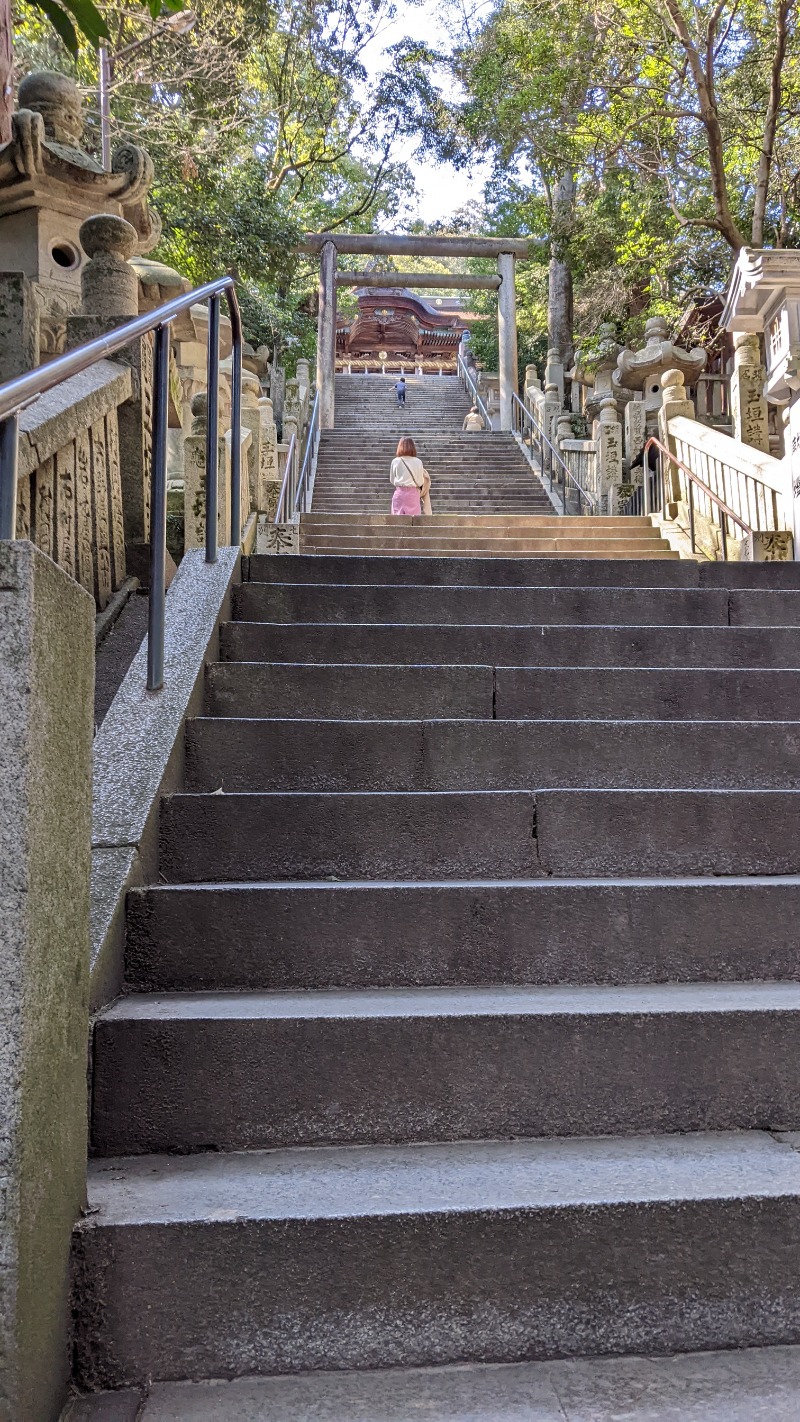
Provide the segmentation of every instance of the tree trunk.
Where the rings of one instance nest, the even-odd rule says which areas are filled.
[[[776,13],[776,43],[771,67],[769,96],[765,115],[763,135],[758,165],[751,236],[752,246],[759,248],[763,246],[766,214],[772,165],[781,101],[781,78],[789,37],[789,19],[795,0],[779,0]]]
[[[10,141],[12,134],[11,118],[13,111],[13,56],[11,7],[10,0],[0,0],[0,145]]]
[[[568,264],[557,256],[551,256],[549,268],[548,317],[548,346],[558,348],[565,368],[571,368],[574,351],[573,336],[573,286],[572,273]]]
[[[548,315],[548,345],[558,349],[565,368],[571,368],[574,352],[573,328],[574,324],[572,271],[568,261],[567,242],[573,224],[575,197],[575,181],[572,171],[563,174],[556,186],[553,197],[551,256],[549,268]]]

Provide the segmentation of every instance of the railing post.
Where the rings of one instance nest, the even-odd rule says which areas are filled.
[[[206,475],[205,497],[206,501],[206,528],[205,532],[206,550],[205,562],[214,564],[217,560],[218,542],[218,471],[219,361],[220,300],[217,294],[210,296],[209,306],[207,384]]]
[[[17,411],[0,422],[0,540],[13,540],[16,535],[17,488],[18,482],[18,447],[19,415]]]
[[[169,393],[169,325],[162,325],[155,332],[151,502],[150,513],[150,580],[148,613],[147,690],[154,693],[163,687],[164,667],[166,531],[167,502],[166,483],[167,428]]]
[[[232,441],[231,446],[231,546],[238,546],[241,541],[241,421],[242,399],[242,349],[240,336],[234,331],[232,357],[232,374],[231,389],[232,393],[231,416]]]

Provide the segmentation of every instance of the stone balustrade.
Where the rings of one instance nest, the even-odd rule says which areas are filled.
[[[29,539],[93,595],[100,610],[126,577],[126,558],[119,413],[132,396],[133,374],[129,366],[102,360],[89,370],[62,383],[20,414],[17,537]]]
[[[785,561],[792,558],[792,489],[789,465],[750,445],[699,422],[685,390],[683,373],[672,369],[662,376],[663,402],[659,417],[659,433],[662,443],[754,531],[751,539],[729,518],[726,524],[728,557],[761,561]],[[695,533],[698,549],[715,559],[719,556],[721,514],[718,506],[695,485],[693,491]],[[689,476],[675,464],[665,473],[665,512],[687,530],[689,526]]]

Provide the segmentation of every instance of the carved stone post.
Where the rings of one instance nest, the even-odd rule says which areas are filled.
[[[276,510],[280,484],[278,457],[277,432],[273,413],[272,400],[263,396],[259,401],[259,412],[261,424],[259,481],[257,497],[257,511],[266,513],[270,519],[274,519]]]
[[[276,423],[282,424],[284,399],[286,378],[284,369],[277,364],[273,364],[270,377],[270,385],[269,394],[272,404]]]
[[[617,417],[616,401],[613,396],[608,396],[602,403],[598,425],[598,442],[599,486],[600,494],[604,507],[599,511],[616,515],[617,509],[618,488],[622,482],[623,469],[622,460],[622,428]]]
[[[184,441],[184,482],[185,550],[205,546],[205,527],[206,440],[208,405],[207,392],[199,392],[192,398],[191,407],[193,418],[191,433]],[[221,434],[218,443],[218,537],[221,545],[228,544],[230,535],[230,509],[227,442]]]
[[[137,235],[131,224],[119,217],[104,213],[87,219],[80,228],[81,245],[89,258],[81,273],[82,315],[69,317],[67,324],[67,343],[71,347],[111,330],[138,315],[138,277],[128,261],[136,249]],[[126,548],[134,549],[148,541],[152,426],[152,339],[148,335],[115,357],[135,371],[135,396],[119,408],[119,434],[124,524]]]
[[[39,308],[33,285],[22,272],[0,272],[0,384],[33,369],[39,362],[40,323],[39,318]]]
[[[671,419],[679,417],[695,418],[695,410],[693,402],[686,394],[683,372],[677,369],[671,369],[664,372],[661,378],[662,394],[662,404],[658,413],[659,435],[661,442],[673,453],[677,453],[676,440],[670,435],[669,424]],[[677,517],[678,505],[682,496],[679,472],[675,465],[670,464],[664,471],[664,493],[665,513],[671,518]]]
[[[770,453],[767,403],[763,395],[766,372],[761,362],[759,334],[748,332],[736,332],[734,336],[734,370],[731,377],[731,407],[734,438],[763,452]]]
[[[545,390],[555,387],[559,412],[564,406],[564,369],[560,351],[555,346],[547,351],[547,361],[545,371]]]
[[[633,461],[640,453],[645,443],[646,423],[647,413],[644,400],[634,400],[629,401],[625,406],[624,415],[625,447],[625,457],[629,467]]]
[[[545,391],[545,397],[543,409],[544,431],[548,439],[555,443],[557,430],[557,421],[562,412],[562,406],[560,400],[558,387],[556,383],[546,378]]]
[[[261,506],[259,502],[259,477],[262,459],[261,452],[261,434],[262,424],[260,406],[260,384],[257,377],[250,371],[242,369],[242,425],[251,432],[252,436],[248,462],[248,478],[250,507],[258,510]]]

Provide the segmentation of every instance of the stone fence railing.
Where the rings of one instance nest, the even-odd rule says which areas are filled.
[[[661,440],[682,463],[754,532],[752,550],[742,529],[730,519],[726,521],[728,556],[784,561],[792,558],[792,492],[788,464],[698,421],[679,372],[670,370],[663,378],[663,405],[659,416]],[[719,557],[721,540],[719,507],[694,484],[692,492],[695,533],[697,547],[713,558]],[[689,477],[675,464],[665,472],[664,511],[686,529],[689,525]]]
[[[100,610],[127,575],[120,445],[119,410],[132,396],[133,373],[130,367],[104,360],[41,397],[20,416],[17,537],[30,539],[93,596]]]

